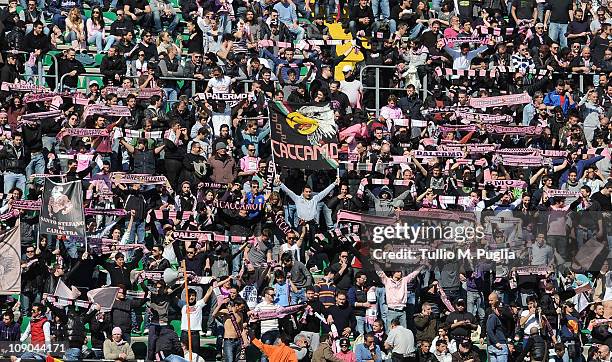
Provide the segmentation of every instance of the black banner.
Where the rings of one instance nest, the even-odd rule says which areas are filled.
[[[76,181],[67,183],[55,183],[46,177],[44,186],[43,203],[41,208],[40,223],[40,233],[47,234],[73,236],[86,237],[85,227],[82,186],[80,181]]]
[[[274,161],[280,166],[305,169],[338,169],[338,143],[337,126],[335,122],[334,112],[329,105],[291,105],[284,102],[274,101],[269,103],[271,128],[271,138]]]

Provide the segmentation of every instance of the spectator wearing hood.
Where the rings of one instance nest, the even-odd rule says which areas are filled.
[[[395,198],[393,196],[393,191],[386,185],[381,188],[378,197],[373,194],[369,189],[365,188],[364,193],[374,202],[375,214],[378,216],[388,216],[393,215],[396,209],[402,209],[404,206],[404,201],[407,197],[411,195],[410,190],[407,190]]]

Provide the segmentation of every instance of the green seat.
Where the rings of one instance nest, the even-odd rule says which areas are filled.
[[[112,22],[113,20],[114,22],[117,18],[117,15],[115,13],[111,12],[104,12],[103,15],[104,18]]]
[[[100,66],[103,59],[105,55],[105,54],[96,53],[94,56],[95,62],[96,63],[95,67],[99,67]]]
[[[173,328],[176,333],[180,336],[181,334],[181,321],[179,320],[172,320],[170,323],[170,324]]]
[[[91,9],[85,9],[84,8],[83,13],[85,17],[86,18],[90,18],[91,16]]]

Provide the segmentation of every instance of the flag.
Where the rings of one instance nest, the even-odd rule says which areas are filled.
[[[85,227],[82,185],[80,181],[64,183],[55,183],[46,177],[44,188],[40,219],[40,230],[41,234],[48,234],[85,237]]]
[[[71,299],[77,299],[81,294],[79,290],[73,286],[74,287],[70,288],[62,281],[64,280],[59,279],[58,283],[55,290],[54,295],[60,297]],[[62,301],[58,301],[59,302],[55,303],[61,306],[66,306],[70,304]]]
[[[322,105],[293,105],[278,101],[269,102],[271,135],[271,139],[274,161],[278,165],[292,168],[311,169],[317,170],[324,169],[338,169],[338,138],[334,112],[328,104]]]
[[[63,360],[61,359],[55,358],[50,355],[47,355],[45,361],[46,362],[63,362]]]
[[[20,232],[19,220],[14,227],[1,233],[0,234],[0,255],[3,255],[0,259],[0,295],[5,295],[20,294],[21,290],[21,255]]]
[[[107,312],[111,310],[117,295],[119,288],[117,287],[107,287],[103,288],[99,288],[91,290],[87,292],[87,297],[91,303],[99,304],[101,307],[101,311]]]

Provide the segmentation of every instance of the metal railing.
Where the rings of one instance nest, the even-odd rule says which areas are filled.
[[[401,88],[381,87],[380,82],[380,69],[396,69],[396,66],[376,65],[367,65],[362,67],[360,71],[360,80],[363,86],[363,90],[374,90],[375,98],[375,109],[367,108],[364,107],[366,111],[376,112],[376,116],[378,117],[380,112],[381,104],[380,95],[381,97],[380,91],[383,90],[396,92],[401,91],[405,91],[405,88]],[[375,86],[364,85],[364,72],[370,69],[374,69],[375,73],[374,79],[375,83]],[[421,90],[423,94],[423,100],[427,97],[428,93],[427,86],[427,82],[428,78],[426,73],[421,82]]]
[[[380,69],[395,69],[395,66],[377,65],[366,65],[360,69],[360,80],[362,84],[366,84],[364,81],[364,71],[374,69],[375,73],[374,81],[376,85],[372,86],[368,85],[363,85],[363,90],[374,90],[375,98],[375,109],[365,108],[367,111],[376,112],[376,116],[379,116],[381,106],[380,93],[381,90],[397,92],[406,90],[403,88],[399,88],[381,87],[380,82]],[[593,77],[599,74],[597,73],[566,73],[554,72],[551,74],[558,76],[564,76],[568,78],[573,77],[578,77],[578,88],[581,93],[585,94],[585,77]],[[421,80],[421,87],[420,91],[422,92],[423,96],[422,100],[425,100],[427,96],[431,94],[428,90],[428,76],[426,73]],[[447,88],[444,93],[449,93]]]
[[[45,86],[44,78],[53,78],[57,85],[58,77],[58,65],[57,58],[54,54],[46,53],[36,62],[36,67],[38,70],[39,74],[21,74],[19,75],[25,79],[38,79],[38,83],[34,82],[34,84],[41,86]],[[44,73],[44,58],[48,56],[52,58],[52,63],[54,67],[54,74],[50,75],[45,73],[44,75],[40,73]],[[22,54],[29,58],[30,52],[21,51],[13,50],[3,51],[3,56],[6,60],[6,54]]]

